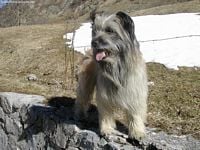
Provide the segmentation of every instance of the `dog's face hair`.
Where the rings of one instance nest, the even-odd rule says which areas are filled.
[[[138,43],[135,37],[134,30],[134,24],[132,20],[129,16],[122,12],[118,12],[118,13],[111,15],[107,15],[103,13],[99,14],[97,14],[90,18],[93,20],[92,27],[92,41],[91,43],[93,51],[94,56],[97,62],[109,62],[111,63],[115,61],[119,57],[123,58],[127,50],[134,50],[138,45]]]
[[[129,64],[134,62],[134,55],[137,55],[137,52],[139,45],[136,39],[134,31],[134,23],[131,18],[126,14],[122,12],[119,12],[115,14],[111,15],[107,15],[101,12],[100,14],[95,14],[91,15],[92,25],[92,41],[91,43],[93,51],[93,56],[97,63],[103,71],[105,76],[106,76],[111,80],[115,81],[115,85],[118,80],[118,84],[120,84],[127,73],[129,68]]]

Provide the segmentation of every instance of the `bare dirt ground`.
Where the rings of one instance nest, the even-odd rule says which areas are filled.
[[[72,97],[76,97],[75,91],[76,87],[76,81],[75,77],[71,75],[72,66],[70,63],[69,49],[65,47],[65,42],[63,39],[63,34],[73,29],[79,24],[69,23],[56,23],[58,24],[36,25],[23,26],[4,28],[0,28],[0,91],[8,91],[24,93],[44,95],[46,97],[65,96]],[[179,71],[171,70],[160,64],[148,63],[148,69],[149,81],[154,82],[154,85],[150,85],[149,100],[148,125],[175,134],[190,134],[196,138],[200,139],[200,68],[190,68],[182,67]],[[136,12],[130,12],[130,14],[135,15],[152,14],[165,13],[173,11],[174,5],[144,10]],[[179,13],[182,6],[182,12],[191,12],[192,6],[196,12],[200,8],[199,1],[193,1],[193,3],[189,2],[185,2],[185,4],[179,4],[176,8]],[[81,57],[81,55],[75,52],[75,70]],[[27,80],[30,74],[36,75],[36,80]],[[113,10],[118,8],[118,4],[114,6]]]

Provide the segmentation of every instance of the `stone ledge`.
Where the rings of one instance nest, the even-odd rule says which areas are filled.
[[[58,150],[68,149],[73,150],[85,149],[90,150],[98,149],[121,150],[137,150],[141,149],[154,150],[164,149],[175,150],[198,150],[200,146],[200,142],[190,136],[183,136],[169,135],[164,132],[157,132],[153,129],[147,128],[147,137],[142,143],[136,144],[131,141],[127,140],[126,130],[119,124],[119,129],[124,131],[124,133],[120,133],[109,137],[109,139],[105,139],[98,134],[97,112],[94,106],[89,110],[90,118],[86,121],[78,122],[73,119],[73,111],[74,99],[66,97],[56,97],[51,99],[48,106],[44,104],[45,98],[37,95],[29,95],[6,92],[0,92],[0,149],[6,149],[10,150],[15,149],[21,150],[28,149],[35,150],[39,149]]]

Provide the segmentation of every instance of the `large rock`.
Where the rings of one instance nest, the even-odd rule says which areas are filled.
[[[90,118],[86,121],[78,122],[73,119],[73,109],[74,99],[65,97],[60,97],[52,98],[49,102],[50,107],[44,104],[45,98],[37,95],[28,95],[13,93],[0,93],[0,150],[23,150],[27,149],[34,150],[42,149],[53,150],[61,150],[65,149],[74,150],[84,149],[91,150],[98,149],[119,150],[137,150],[141,149],[156,150],[160,149],[179,150],[196,150],[200,149],[200,142],[189,136],[181,136],[169,135],[163,132],[156,133],[153,129],[148,129],[148,133],[146,139],[141,143],[135,143],[127,139],[126,130],[123,126],[119,124],[119,129],[125,132],[121,133],[105,138],[101,137],[98,133],[97,112],[94,106],[89,110]]]

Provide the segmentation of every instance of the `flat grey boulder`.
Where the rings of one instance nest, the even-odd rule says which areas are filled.
[[[49,99],[48,105],[45,104],[45,97],[37,95],[29,95],[7,92],[0,92],[0,150],[23,150],[27,149],[34,150],[42,149],[47,150],[62,150],[66,149],[73,150],[99,150],[103,149],[107,150],[138,150],[142,149],[153,150],[165,149],[174,150],[200,150],[200,142],[190,136],[183,136],[169,135],[163,132],[156,132],[155,129],[147,128],[147,137],[140,143],[127,139],[127,129],[120,124],[118,124],[118,129],[122,132],[117,132],[109,137],[100,137],[98,129],[98,112],[94,106],[91,107],[89,111],[90,116],[87,120],[77,121],[73,119],[73,111],[74,99],[67,97],[56,97]]]

